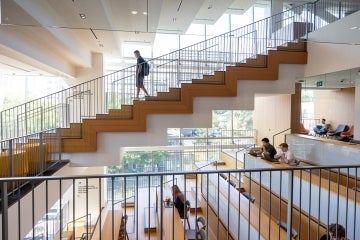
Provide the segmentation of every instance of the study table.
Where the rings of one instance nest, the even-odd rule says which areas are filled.
[[[157,214],[159,223],[160,226],[161,222],[161,210],[162,212],[162,226],[163,236],[165,240],[182,240],[187,239],[184,228],[185,226],[177,210],[173,204],[167,205],[165,204],[163,200],[158,197],[158,202],[159,206]],[[160,196],[161,195],[157,192],[158,196]],[[169,193],[168,195],[171,196]]]

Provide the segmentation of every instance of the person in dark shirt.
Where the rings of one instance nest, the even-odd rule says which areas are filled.
[[[183,194],[177,185],[173,185],[172,188],[173,200],[174,204],[178,211],[181,218],[184,219],[186,214],[186,203],[185,198]]]
[[[346,231],[344,227],[342,225],[338,224],[330,224],[328,228],[328,234],[326,234],[320,237],[319,240],[345,240],[346,238]]]
[[[142,89],[146,95],[146,96],[150,96],[149,95],[145,87],[144,86],[144,76],[145,78],[144,70],[144,66],[145,61],[141,56],[139,50],[135,50],[134,53],[135,57],[137,58],[136,77],[136,88],[137,86],[136,99],[140,98],[139,97],[140,89]]]
[[[264,138],[260,141],[262,141],[262,146],[261,150],[259,150],[258,154],[262,154],[263,158],[267,160],[273,160],[277,152],[273,145],[270,144],[268,138]]]

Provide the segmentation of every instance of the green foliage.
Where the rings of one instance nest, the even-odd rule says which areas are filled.
[[[127,152],[123,158],[123,168],[124,172],[131,172],[138,171],[144,167],[146,165],[151,165],[154,167],[158,165],[164,161],[169,155],[170,154],[166,151],[154,151],[150,152]]]

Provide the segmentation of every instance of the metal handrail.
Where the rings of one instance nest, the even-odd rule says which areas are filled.
[[[237,231],[241,228],[231,226],[228,216],[233,215],[232,221],[238,221],[239,217],[243,218],[252,225],[257,226],[252,222],[250,223],[250,214],[242,214],[250,206],[244,202],[237,189],[217,176],[221,173],[230,175],[240,174],[252,180],[247,182],[245,190],[256,197],[257,204],[251,205],[259,209],[268,203],[262,199],[268,199],[267,196],[256,190],[257,183],[261,186],[261,191],[269,191],[271,196],[277,197],[282,202],[287,203],[288,211],[294,209],[307,215],[305,221],[316,221],[327,225],[334,222],[343,224],[348,219],[356,219],[358,207],[352,203],[359,203],[350,186],[358,186],[356,181],[349,185],[349,181],[345,182],[339,180],[340,175],[337,179],[331,179],[328,174],[324,177],[320,172],[334,169],[343,174],[348,180],[351,176],[358,180],[358,172],[360,165],[350,164],[326,166],[296,166],[276,167],[280,165],[272,165],[273,168],[264,161],[247,155],[250,169],[230,169],[195,171],[163,173],[156,173],[106,174],[75,176],[59,176],[24,178],[0,179],[0,184],[2,197],[6,200],[7,184],[16,181],[23,181],[28,179],[33,183],[43,180],[48,182],[56,180],[54,185],[59,187],[45,190],[46,198],[61,190],[61,182],[68,180],[73,183],[78,179],[98,179],[100,184],[102,179],[111,179],[115,177],[145,176],[149,178],[160,176],[162,178],[182,175],[180,182],[185,193],[193,188],[193,184],[186,184],[187,175],[196,175],[201,181],[198,186],[204,201],[200,204],[204,208],[210,208],[218,214],[213,220],[222,222],[226,228],[232,231]],[[11,211],[6,201],[2,201],[3,216],[3,223],[15,223],[12,228],[2,225],[2,231],[8,234],[8,231],[20,232],[24,227],[19,229],[20,223],[27,223],[33,221],[35,215],[47,210],[39,206],[43,203],[33,200],[38,196],[30,193],[27,199],[23,199],[19,214],[7,214]],[[160,188],[156,194],[152,186],[148,185],[144,189],[146,194],[141,195],[140,186],[137,186],[137,199],[135,203],[135,208],[146,204],[150,205],[152,197],[158,196],[156,208],[158,212],[160,227],[167,226],[164,221],[164,210],[160,204],[168,189]],[[285,221],[281,216],[283,211],[278,214],[271,211],[266,212],[266,207],[264,214],[256,214],[261,222],[274,217],[274,221],[279,220]],[[355,227],[358,220],[345,223],[350,237],[355,235]],[[101,213],[102,204],[95,198],[91,200],[92,211]],[[318,214],[315,210],[322,200],[320,204],[337,205],[337,209],[322,208],[323,214]],[[140,211],[134,211],[134,219],[139,219],[133,224],[138,230],[142,220]],[[301,226],[290,223],[291,215],[288,220],[288,229]],[[134,237],[142,239],[140,231],[134,231]],[[100,195],[104,191],[100,186],[94,194]],[[30,207],[33,211],[22,211],[26,207]],[[251,233],[244,224],[242,230]],[[314,179],[319,176],[323,176],[320,182]],[[36,190],[35,184],[32,184],[32,191]],[[74,215],[77,210],[75,206],[72,209]],[[328,213],[332,213],[332,218],[327,218]],[[76,198],[76,193],[72,192],[72,198]],[[292,198],[293,193],[301,197]],[[114,218],[108,224],[115,224]],[[152,191],[152,196],[148,195],[147,191]],[[336,216],[343,216],[335,221]],[[270,182],[276,180],[277,185]],[[33,231],[37,228],[32,224]],[[170,226],[167,230],[174,231]],[[314,202],[315,197],[320,202]],[[359,236],[359,232],[356,228],[357,236]],[[83,212],[90,211],[84,208]],[[204,214],[205,218],[210,214]],[[19,208],[14,205],[14,209]],[[26,215],[26,219],[21,218]],[[272,206],[270,201],[269,208]],[[340,186],[342,190],[338,191]],[[354,237],[352,239],[359,239]]]
[[[197,168],[196,171],[201,170],[201,169],[213,164],[216,164],[220,161],[214,160],[216,161],[213,161],[202,166]],[[217,165],[215,165],[216,167],[217,170]]]
[[[258,54],[266,54],[269,50],[301,38],[307,39],[308,33],[343,17],[348,13],[360,9],[360,3],[352,2],[320,0],[312,3],[307,3],[286,11],[220,35],[167,54],[148,60],[151,71],[145,82],[145,86],[153,96],[172,87],[178,88],[183,83],[191,83],[192,79],[196,79],[205,74],[212,74],[216,71],[224,71],[226,66],[241,62]],[[42,131],[45,127],[60,128],[70,127],[70,123],[79,123],[85,118],[95,118],[97,114],[107,113],[109,109],[120,109],[123,104],[132,104],[136,92],[134,74],[136,70],[136,65],[121,70],[46,96],[0,112],[0,139],[5,140]],[[27,130],[27,119],[21,119],[18,123],[16,120],[18,115],[24,115],[36,108],[48,109],[55,105],[65,106],[61,108],[56,108],[52,111],[40,114],[41,118],[37,126]],[[290,27],[296,23],[303,24],[300,32]],[[69,96],[75,95],[80,92],[88,92],[88,95],[82,94],[73,97],[69,101]],[[211,52],[207,49],[211,45]],[[192,51],[197,54],[190,54]]]
[[[275,136],[279,135],[289,130],[291,130],[291,128],[286,128],[288,129],[285,129],[279,132],[275,133],[272,137],[272,141],[273,145],[275,142],[274,142],[275,140]]]
[[[84,215],[67,223],[66,225],[66,229],[68,232],[69,226],[69,225],[76,222],[81,219],[86,218],[87,223],[89,220],[88,218],[90,217],[90,227],[91,225],[91,213],[88,214]]]

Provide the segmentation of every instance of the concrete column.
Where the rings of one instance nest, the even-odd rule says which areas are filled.
[[[295,93],[291,95],[291,115],[290,119],[291,129],[291,133],[299,133],[300,131],[301,111],[301,90],[302,88],[300,83],[295,83]]]
[[[360,79],[355,79],[355,101],[354,112],[355,110],[354,119],[354,139],[359,140],[360,140]]]
[[[283,12],[283,2],[285,1],[281,0],[272,0],[271,3],[271,15],[274,15],[278,13]]]
[[[100,77],[104,75],[103,58],[103,54],[101,53],[92,53],[91,56],[91,67],[89,68],[81,68],[77,69],[76,74],[76,79],[81,82],[80,83],[84,82]]]
[[[67,84],[71,87],[72,86],[77,85],[96,78],[100,77],[104,75],[103,58],[103,54],[101,53],[92,53],[91,56],[91,67],[84,68],[79,66],[76,70],[76,78],[74,79],[67,79],[65,80]]]

